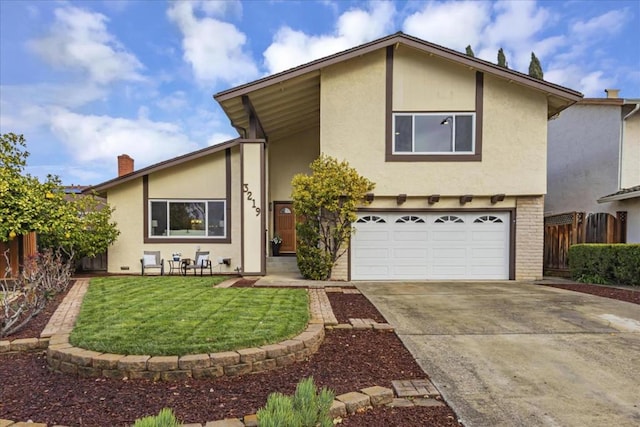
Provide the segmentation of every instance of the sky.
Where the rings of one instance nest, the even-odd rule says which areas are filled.
[[[640,98],[640,0],[532,1],[381,1],[311,0],[195,1],[125,0],[59,1],[0,0],[0,133],[24,134],[30,155],[26,172],[42,179],[51,173],[60,177],[65,185],[93,185],[117,177],[117,156],[125,153],[134,158],[137,169],[239,136],[211,95],[224,90],[400,31],[461,52],[470,44],[478,58],[496,62],[498,48],[503,48],[510,68],[527,73],[532,50],[541,61],[545,79],[581,92],[587,97],[605,97],[604,88],[618,88],[624,98]]]

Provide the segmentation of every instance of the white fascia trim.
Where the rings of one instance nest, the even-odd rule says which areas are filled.
[[[597,200],[598,203],[606,203],[620,200],[624,200],[633,198],[640,197],[640,190],[631,192],[615,195],[603,197]]]

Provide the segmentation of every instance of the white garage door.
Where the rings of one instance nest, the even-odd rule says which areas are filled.
[[[361,213],[353,226],[356,231],[351,240],[351,280],[464,279],[509,279],[509,212],[400,213]]]

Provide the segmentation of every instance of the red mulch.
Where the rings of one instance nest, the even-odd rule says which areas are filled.
[[[605,297],[628,302],[636,304],[640,304],[640,288],[634,289],[624,289],[605,286],[601,285],[597,285],[577,283],[561,283],[556,284],[545,284],[543,285],[590,294],[598,296]]]
[[[256,412],[266,401],[268,394],[275,391],[292,394],[299,379],[312,375],[319,386],[327,386],[339,394],[374,385],[390,387],[392,380],[422,378],[427,377],[404,347],[395,334],[386,332],[333,330],[327,332],[326,337],[318,352],[305,361],[273,371],[231,378],[225,377],[212,380],[190,380],[178,382],[151,382],[140,380],[119,380],[82,378],[51,372],[47,368],[44,353],[0,355],[0,418],[79,426],[107,426],[130,425],[136,418],[157,413],[164,407],[171,407],[182,422],[203,422],[230,417],[237,417]],[[458,426],[457,418],[449,407],[389,408],[385,407],[346,417],[341,424],[347,426]],[[328,293],[336,317],[342,322],[349,318],[372,318],[377,321],[385,321],[363,294]],[[640,304],[640,291],[636,291],[581,284],[549,285]],[[24,331],[8,338],[38,337],[62,297],[58,296]],[[246,280],[238,286],[253,286],[253,280]]]

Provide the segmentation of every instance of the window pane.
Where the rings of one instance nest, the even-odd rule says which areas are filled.
[[[170,202],[169,206],[170,214],[170,236],[205,236],[205,203],[185,202]]]
[[[469,115],[462,116],[455,116],[455,127],[456,131],[455,144],[455,151],[471,152],[473,148],[472,146],[473,142],[473,116]]]
[[[167,206],[166,202],[151,202],[151,236],[167,236]]]
[[[452,152],[452,120],[450,116],[442,115],[426,115],[424,116],[415,116],[416,121],[415,128],[415,152]]]
[[[412,116],[402,115],[395,115],[395,152],[412,152]]]
[[[208,236],[216,236],[225,237],[225,209],[224,202],[220,201],[215,201],[213,202],[208,202]]]

